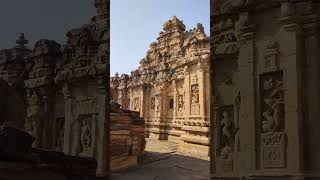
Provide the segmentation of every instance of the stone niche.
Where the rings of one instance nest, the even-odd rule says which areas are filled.
[[[213,103],[211,114],[212,131],[211,136],[211,179],[245,179],[256,180],[277,179],[281,180],[298,179],[320,179],[319,173],[320,167],[320,147],[316,141],[320,138],[318,131],[319,122],[320,88],[317,82],[320,67],[319,58],[319,33],[317,33],[319,24],[319,2],[311,1],[247,1],[213,0],[211,4],[212,15],[211,40],[212,82]]]
[[[164,24],[163,29],[155,42],[151,43],[146,55],[140,62],[140,67],[132,72],[130,76],[122,75],[122,77],[129,77],[124,82],[120,76],[111,77],[113,82],[111,86],[116,86],[117,82],[123,82],[121,92],[125,92],[129,92],[129,100],[131,103],[130,110],[139,111],[146,123],[146,135],[153,139],[164,140],[179,143],[181,151],[195,154],[208,156],[209,148],[209,107],[210,91],[206,87],[210,84],[209,73],[210,40],[204,32],[204,28],[200,23],[192,30],[186,31],[184,23],[175,16]],[[120,99],[125,95],[121,93],[121,97],[114,99]],[[140,109],[137,108],[140,103]],[[140,97],[140,101],[136,100]],[[121,104],[123,102],[117,101]]]

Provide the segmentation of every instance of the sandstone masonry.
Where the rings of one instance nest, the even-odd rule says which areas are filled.
[[[180,144],[180,151],[204,155],[208,155],[209,149],[209,112],[210,94],[209,87],[210,83],[209,72],[209,65],[210,43],[209,38],[205,35],[203,26],[199,23],[193,30],[185,31],[185,24],[175,16],[171,19],[163,24],[163,31],[160,32],[156,42],[152,42],[145,58],[140,61],[140,67],[132,72],[130,76],[124,74],[120,76],[117,75],[111,79],[111,89],[112,99],[122,105],[122,108],[126,108],[135,111],[140,112],[141,117],[145,118],[146,126],[146,134],[151,138],[173,141]]]

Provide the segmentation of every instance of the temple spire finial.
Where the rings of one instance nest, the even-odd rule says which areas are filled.
[[[25,48],[25,45],[28,44],[28,40],[25,39],[25,37],[24,33],[20,33],[16,41],[16,47]]]

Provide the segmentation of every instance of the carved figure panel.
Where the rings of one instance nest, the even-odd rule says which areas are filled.
[[[184,106],[184,99],[183,95],[178,95],[178,99],[177,103],[178,101],[177,106],[178,116],[183,116]]]
[[[64,137],[64,131],[65,119],[63,118],[57,118],[56,120],[55,135],[56,139],[55,143],[55,147],[57,151],[63,151]]]
[[[155,110],[155,97],[154,97],[152,98],[151,99],[151,110]]]
[[[141,102],[140,98],[135,98],[133,101],[133,110],[136,111],[140,111]]]
[[[191,115],[199,115],[200,113],[199,95],[199,88],[198,84],[195,84],[191,86]]]
[[[284,128],[284,98],[283,81],[283,77],[282,72],[276,72],[272,73],[269,73],[261,76],[261,127],[263,132],[269,132],[282,131]]]
[[[218,150],[220,153],[219,155],[220,159],[221,167],[224,172],[229,172],[233,171],[233,153],[235,152],[236,148],[235,146],[236,136],[237,129],[235,128],[234,115],[234,106],[232,105],[228,105],[226,106],[222,106],[221,108],[217,109],[217,114],[216,118],[219,128],[219,132],[217,133],[218,137],[217,142]]]
[[[37,139],[39,139],[41,127],[41,103],[40,98],[36,91],[34,91],[32,95],[28,97],[27,101],[28,105],[27,110],[27,116],[25,124],[25,128],[28,133]],[[39,142],[36,140],[33,144],[34,147],[37,147]]]
[[[221,136],[220,139],[220,147],[233,147],[234,143],[235,133],[234,116],[234,112],[232,104],[231,106],[224,106],[221,108],[220,125]]]
[[[278,71],[261,75],[260,78],[261,110],[261,143],[262,147],[261,148],[262,164],[264,168],[283,168],[285,165],[285,135],[284,131],[285,125],[284,97],[283,80],[283,75],[282,71]]]
[[[155,113],[156,117],[160,117],[160,113],[162,108],[161,107],[161,103],[162,105],[161,101],[162,99],[161,95],[157,95],[155,99],[155,110],[156,112]]]
[[[198,103],[199,103],[199,89],[198,84],[193,85],[191,87],[191,91],[192,97],[191,101],[193,104]]]
[[[83,116],[80,120],[79,118],[80,131],[79,142],[80,140],[79,146],[80,144],[79,153],[80,156],[88,157],[92,156],[93,150],[93,139],[94,137],[92,136],[93,132],[93,125],[92,120],[94,119],[89,116]]]

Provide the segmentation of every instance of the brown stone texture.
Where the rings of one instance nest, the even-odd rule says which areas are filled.
[[[112,99],[121,104],[122,108],[139,112],[146,122],[146,135],[151,138],[161,140],[166,140],[178,143],[180,151],[196,154],[208,155],[209,149],[209,105],[210,93],[209,88],[205,88],[210,84],[209,71],[210,43],[209,38],[205,35],[203,26],[199,23],[196,28],[186,31],[184,23],[175,16],[172,19],[164,23],[163,28],[155,42],[151,43],[146,56],[140,62],[140,67],[132,72],[130,76],[125,74],[116,76],[111,78]]]
[[[139,160],[141,156],[144,151],[146,143],[145,138],[145,123],[143,119],[139,117],[139,113],[122,109],[118,110],[111,109],[110,117],[111,121],[110,134],[110,144],[111,144],[110,148],[111,162],[110,160],[111,166],[111,170],[118,170],[132,166],[137,165]]]
[[[213,0],[211,4],[212,18],[211,36],[212,86],[213,103],[211,114],[211,175],[212,179],[255,179],[259,180],[276,179],[282,180],[295,179],[320,179],[320,146],[317,142],[320,137],[318,128],[319,124],[320,87],[317,79],[320,75],[319,52],[319,2],[302,0],[290,1],[268,1],[252,0],[244,1],[222,0]]]
[[[84,25],[79,28],[72,29],[67,32],[67,43],[63,46],[52,40],[42,39],[36,42],[32,49],[26,48],[27,40],[22,33],[16,41],[16,46],[10,49],[0,50],[0,63],[1,95],[1,116],[0,123],[8,121],[26,131],[36,139],[31,146],[35,148],[47,149],[65,153],[70,156],[95,158],[97,162],[96,176],[107,176],[109,171],[109,129],[110,125],[109,108],[109,73],[109,0],[95,0],[93,4],[97,10],[96,16],[92,18],[90,23]],[[18,105],[13,107],[14,102]]]

